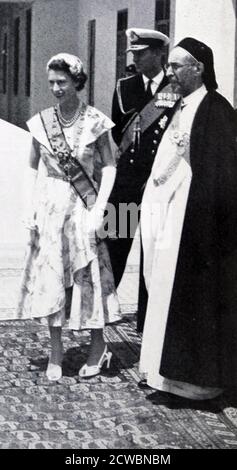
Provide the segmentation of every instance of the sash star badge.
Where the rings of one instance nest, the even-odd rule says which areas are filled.
[[[166,116],[163,116],[160,120],[158,124],[161,129],[164,130],[166,126],[168,120],[168,116],[164,115]]]

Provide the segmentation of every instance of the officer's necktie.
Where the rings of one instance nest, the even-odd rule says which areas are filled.
[[[147,101],[150,101],[153,97],[152,91],[151,89],[151,85],[153,81],[152,79],[149,79],[146,90],[146,95]]]

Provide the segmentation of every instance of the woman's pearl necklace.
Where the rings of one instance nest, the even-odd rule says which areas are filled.
[[[71,119],[65,119],[62,115],[59,104],[57,107],[58,111],[58,116],[61,123],[64,127],[71,127],[77,120],[80,114],[81,110],[80,104],[77,108],[75,112],[75,113]]]

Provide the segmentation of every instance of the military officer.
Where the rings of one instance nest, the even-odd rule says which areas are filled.
[[[119,154],[116,181],[109,201],[116,207],[116,218],[117,238],[108,242],[112,266],[117,287],[123,275],[126,263],[141,212],[135,210],[140,205],[144,187],[149,176],[155,155],[164,130],[170,120],[176,96],[172,95],[162,64],[162,60],[165,49],[169,42],[169,38],[161,32],[147,29],[131,28],[126,31],[129,42],[128,52],[132,52],[137,74],[119,80],[114,93],[112,107],[112,119],[116,124],[112,131],[112,136],[119,149]],[[143,277],[140,273],[138,320],[138,331],[142,330],[146,306],[147,298]],[[124,204],[133,205],[131,211],[127,210],[126,227],[124,227],[124,217],[121,217],[121,207],[124,211]]]

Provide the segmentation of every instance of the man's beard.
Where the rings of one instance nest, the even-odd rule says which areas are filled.
[[[178,82],[174,82],[170,81],[170,84],[172,88],[172,90],[174,93],[178,93],[181,94],[181,88],[179,83]]]

